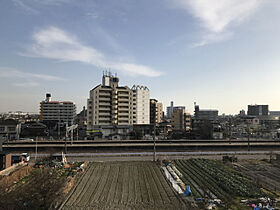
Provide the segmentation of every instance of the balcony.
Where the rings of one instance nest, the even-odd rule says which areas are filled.
[[[109,102],[99,101],[99,106],[103,106],[104,108],[104,106],[111,107],[111,103]]]
[[[99,111],[110,111],[111,109],[111,107],[109,106],[99,106]]]
[[[106,96],[110,97],[111,95],[111,93],[110,92],[106,92],[100,91],[99,93],[100,97],[105,96]]]
[[[100,116],[99,118],[99,122],[102,121],[110,121],[111,123],[111,117],[106,117]]]
[[[128,97],[129,96],[129,92],[127,92],[119,91],[118,94],[119,98],[120,97],[124,96],[122,97]]]
[[[99,112],[99,117],[106,116],[111,116],[111,112]]]
[[[111,101],[111,97],[99,97],[99,102],[103,101],[107,101],[105,102],[110,101]]]

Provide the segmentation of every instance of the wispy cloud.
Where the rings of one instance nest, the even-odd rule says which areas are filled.
[[[240,24],[246,20],[250,16],[254,13],[263,1],[261,0],[172,0],[176,5],[185,10],[191,14],[200,21],[201,24],[206,30],[204,38],[197,46],[202,46],[211,43],[225,40],[229,38],[229,34],[233,35],[229,30],[230,26]]]
[[[31,6],[25,2],[24,2],[21,0],[12,0],[12,1],[15,6],[20,8],[24,11],[29,14],[38,14],[39,12]]]
[[[59,77],[51,75],[43,74],[36,74],[32,73],[24,72],[11,68],[4,67],[0,67],[0,79],[12,79],[12,81],[18,81],[20,82],[16,82],[10,83],[14,86],[19,87],[26,87],[26,88],[39,86],[41,84],[45,81],[53,82],[58,81],[66,81],[66,79],[64,78]]]
[[[108,58],[101,52],[94,48],[81,43],[76,37],[56,27],[50,27],[39,31],[33,34],[33,43],[27,48],[26,52],[20,54],[24,56],[35,57],[39,57],[53,59],[65,62],[68,61],[76,61],[96,66],[102,68],[109,68],[127,73],[133,75],[141,75],[146,76],[153,77],[161,75],[161,72],[155,70],[147,66],[130,63],[115,61]]]
[[[72,1],[74,0],[12,0],[13,4],[17,7],[22,9],[24,11],[29,14],[39,14],[40,12],[40,7],[43,6],[58,6]]]
[[[15,69],[3,67],[0,67],[0,78],[15,78],[32,79],[38,79],[46,81],[61,81],[66,80],[66,79],[59,77],[50,75],[42,74],[38,74],[30,73],[19,71]]]
[[[34,87],[39,86],[39,83],[33,82],[25,82],[23,83],[13,83],[12,85],[16,86],[17,87]]]
[[[233,35],[233,33],[228,31],[226,31],[222,33],[210,33],[206,34],[203,36],[201,41],[193,44],[192,47],[200,47],[211,43],[212,44],[225,41],[230,39]]]

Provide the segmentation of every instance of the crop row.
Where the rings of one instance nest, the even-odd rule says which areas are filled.
[[[225,201],[228,201],[232,199],[232,195],[236,196],[249,197],[255,197],[261,195],[259,189],[252,180],[240,172],[228,167],[217,161],[202,159],[191,159],[187,160],[176,160],[175,162],[178,168],[184,175],[182,179],[186,185],[191,185],[194,190],[194,196],[200,195],[204,197],[214,198],[217,197]]]
[[[258,187],[252,180],[243,174],[216,161],[203,159],[191,159],[189,161],[191,162],[195,165],[202,171],[203,171],[208,174],[216,180],[220,188],[229,193],[238,196],[249,197],[253,197],[260,196],[260,191]]]
[[[74,189],[65,203],[62,209],[72,209],[70,208],[81,209],[88,208],[101,209],[105,208],[112,209],[171,209],[175,208],[180,209],[185,209],[187,204],[172,190],[169,184],[156,164],[151,162],[138,162],[134,163],[126,162],[121,163],[91,163],[87,170]]]

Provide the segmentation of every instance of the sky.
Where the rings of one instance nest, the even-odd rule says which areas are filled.
[[[40,101],[45,100],[45,93],[51,93],[53,100],[72,101],[77,105],[77,113],[85,106],[90,90],[102,82],[102,71],[109,70],[120,78],[120,84],[131,87],[135,84],[148,86],[152,98],[157,98],[166,108],[173,100],[175,105],[185,105],[189,113],[193,113],[193,105],[195,101],[201,108],[218,109],[220,114],[236,114],[242,109],[247,110],[247,104],[269,104],[270,110],[280,110],[280,80],[280,0],[126,0],[0,0],[0,112],[21,111],[38,113]]]

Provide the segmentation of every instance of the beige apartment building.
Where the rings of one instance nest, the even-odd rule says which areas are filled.
[[[74,118],[76,115],[76,107],[74,103],[70,101],[52,101],[51,99],[51,95],[52,94],[48,93],[46,94],[46,98],[45,100],[40,102],[40,120],[47,123],[47,122],[56,121],[62,123],[66,123],[70,126],[73,122]]]
[[[180,130],[189,131],[191,127],[191,118],[190,114],[185,112],[185,109],[181,108],[175,108],[172,113],[171,118],[171,124],[173,129],[176,130]]]
[[[155,99],[150,99],[150,123],[153,124],[158,124],[162,122],[163,116],[163,107],[162,103],[159,102]]]
[[[132,125],[136,120],[136,103],[134,93],[129,87],[125,86],[118,86],[119,78],[110,74],[103,75],[102,83],[94,88],[90,92],[90,96],[87,102],[87,130],[92,130],[97,125],[101,126],[112,125]]]

